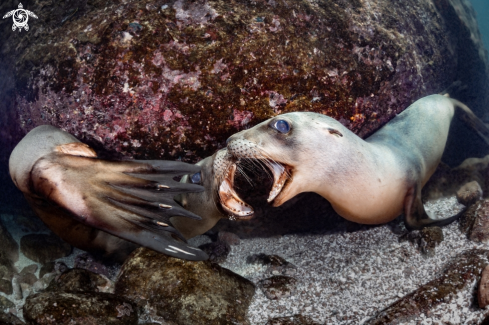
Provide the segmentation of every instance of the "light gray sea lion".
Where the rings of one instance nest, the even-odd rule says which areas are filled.
[[[407,228],[417,229],[430,225],[442,225],[453,221],[458,215],[440,221],[425,211],[421,199],[421,190],[438,166],[444,150],[451,122],[457,108],[461,111],[464,118],[488,144],[489,130],[472,112],[468,107],[457,101],[441,95],[431,95],[417,101],[364,141],[333,118],[316,113],[302,112],[287,113],[270,119],[230,137],[227,143],[228,160],[226,164],[228,171],[223,179],[219,180],[220,185],[230,181],[236,168],[235,164],[247,159],[267,165],[273,174],[274,184],[267,200],[275,206],[279,206],[298,194],[304,192],[316,192],[328,200],[338,214],[348,220],[365,224],[379,224],[389,222],[404,212]],[[240,199],[233,197],[232,210],[227,212],[234,214],[250,213],[248,205]],[[219,187],[219,191],[227,192],[227,188]]]
[[[195,184],[185,184],[172,180],[175,176],[200,172],[199,166],[179,162],[154,160],[148,161],[129,160],[125,161],[111,161],[99,159],[91,148],[68,133],[51,126],[45,125],[36,128],[29,132],[14,149],[9,159],[9,169],[11,177],[15,184],[24,194],[32,208],[53,232],[72,245],[81,249],[102,254],[109,258],[121,260],[138,245],[144,246],[165,254],[189,260],[204,260],[208,258],[204,252],[187,244],[185,238],[172,226],[170,218],[174,216],[182,216],[189,220],[201,218],[183,208],[172,199],[178,194],[203,191],[203,187]]]

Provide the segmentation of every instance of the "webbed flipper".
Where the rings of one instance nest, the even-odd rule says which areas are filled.
[[[417,189],[421,186],[414,185],[409,189],[404,202],[404,217],[405,225],[408,230],[418,230],[424,228],[424,227],[439,226],[439,227],[447,225],[457,220],[463,213],[465,209],[453,216],[447,218],[441,219],[435,218],[432,214],[425,210],[421,197],[421,191]]]
[[[56,206],[68,217],[86,225],[165,254],[189,260],[204,260],[209,257],[202,251],[187,244],[185,238],[171,225],[170,218],[174,216],[181,216],[196,219],[200,217],[184,209],[174,200],[175,196],[183,193],[204,191],[203,187],[193,184],[185,184],[177,182],[173,178],[180,175],[196,173],[200,170],[199,166],[179,162],[154,160],[148,161],[129,160],[125,161],[110,161],[96,158],[89,147],[79,142],[67,133],[53,127],[44,127],[41,131],[28,134],[14,150],[10,159],[10,173],[18,188],[22,190],[26,196],[38,199],[29,202],[44,202],[36,205],[35,210],[46,209],[43,219],[50,227],[47,205]],[[51,227],[59,236],[69,242],[88,241],[80,231],[80,238],[67,238],[55,227]],[[35,147],[39,142],[38,137],[45,138],[41,147]],[[30,157],[35,157],[34,162],[24,161]],[[71,231],[70,236],[78,236],[77,232]]]

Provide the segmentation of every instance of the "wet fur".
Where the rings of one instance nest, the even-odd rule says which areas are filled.
[[[481,136],[489,140],[487,129],[465,105],[441,95],[431,95],[418,100],[364,141],[337,121],[327,116],[315,113],[301,112],[283,114],[234,135],[228,141],[228,152],[236,159],[243,157],[268,158],[292,167],[292,177],[274,201],[274,206],[279,206],[301,192],[315,192],[326,198],[340,215],[351,221],[367,224],[378,224],[388,222],[404,212],[406,224],[409,228],[416,229],[430,225],[446,224],[458,216],[443,220],[438,220],[425,212],[421,199],[421,189],[437,168],[444,150],[451,122],[456,108],[462,109],[465,117]],[[283,134],[270,127],[274,121],[280,119],[287,120],[292,128],[287,134]]]

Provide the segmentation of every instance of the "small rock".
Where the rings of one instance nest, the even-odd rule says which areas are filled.
[[[482,200],[476,203],[476,209],[474,214],[475,216],[469,235],[469,239],[470,239],[476,242],[480,242],[485,243],[489,242],[489,199],[485,199],[487,200]]]
[[[12,308],[15,307],[15,304],[11,301],[5,297],[4,296],[0,296],[0,310],[4,310],[8,308]]]
[[[54,269],[55,263],[53,262],[49,262],[47,263],[42,265],[39,273],[39,277],[42,278],[43,278],[44,275],[48,273],[54,272],[56,270]]]
[[[279,274],[290,276],[294,276],[297,271],[297,267],[283,258],[277,255],[256,254],[248,257],[246,262],[250,264],[255,263],[259,263],[263,265],[270,265],[267,272],[273,275],[281,275]]]
[[[32,286],[38,279],[34,274],[30,273],[27,273],[23,274],[19,274],[18,279],[19,283],[24,283],[29,285]]]
[[[31,234],[22,237],[20,241],[20,249],[26,257],[36,262],[43,264],[67,256],[72,252],[72,246],[65,242],[55,235],[35,234]]]
[[[54,270],[58,275],[63,273],[65,272],[69,269],[67,265],[64,262],[58,261],[54,263]]]
[[[96,259],[91,255],[87,253],[76,255],[74,263],[74,268],[80,268],[85,269],[94,273],[101,274],[109,278],[114,278],[118,270],[117,266],[109,267],[105,265],[100,261]]]
[[[23,298],[21,285],[19,281],[19,276],[17,275],[15,275],[12,280],[13,294],[14,299],[16,300],[20,300]]]
[[[259,281],[259,285],[267,298],[273,300],[277,300],[291,296],[294,292],[296,287],[297,280],[291,277],[285,276],[272,276],[272,277]]]
[[[477,216],[478,209],[479,209],[481,205],[485,200],[481,200],[469,206],[465,212],[462,215],[459,220],[459,228],[461,232],[467,234],[467,236],[469,236]]]
[[[468,206],[474,203],[482,198],[482,196],[483,192],[481,187],[477,181],[473,181],[465,184],[457,191],[456,196],[459,202],[464,205]]]
[[[246,324],[246,314],[255,290],[253,283],[246,279],[216,264],[205,261],[198,262],[179,259],[161,254],[146,248],[138,248],[131,255],[124,264],[115,285],[115,294],[130,299],[145,309],[168,321],[180,324],[211,324],[218,325],[239,324]]]
[[[408,233],[404,236],[401,236],[407,238],[411,242],[416,245],[421,252],[426,256],[431,257],[435,255],[435,250],[436,246],[442,242],[444,238],[442,229],[436,226],[434,227],[426,227],[421,230],[415,230]]]
[[[24,325],[26,324],[19,319],[19,318],[14,315],[10,313],[8,313],[0,312],[0,325]]]
[[[478,289],[478,303],[480,308],[485,308],[488,304],[489,306],[489,265],[484,268]]]
[[[27,297],[23,310],[23,314],[26,321],[30,324],[46,325],[57,324],[85,325],[89,324],[120,325],[134,325],[138,323],[137,311],[129,301],[119,296],[107,293],[86,292],[82,293],[54,292],[42,292]]]
[[[220,231],[218,234],[218,240],[224,242],[228,243],[230,245],[238,245],[240,244],[240,240],[239,236],[233,233],[224,231]]]
[[[29,273],[32,274],[36,273],[37,269],[38,269],[38,265],[37,264],[34,264],[27,266],[23,268],[21,272],[19,273],[20,275],[29,274]]]
[[[199,248],[208,254],[209,258],[209,261],[216,263],[221,263],[225,261],[231,250],[231,249],[230,245],[226,242],[220,241],[216,241],[218,242],[214,242],[201,245]]]
[[[112,287],[112,283],[109,279],[102,275],[94,273],[84,269],[74,268],[76,269],[69,269],[57,277],[56,280],[51,282],[46,291],[80,292],[90,292],[109,291]],[[103,290],[99,289],[103,287]]]
[[[300,315],[301,314],[296,314],[296,315],[285,317],[280,317],[269,319],[267,323],[264,325],[319,325],[321,324],[314,321],[310,318],[311,317]]]
[[[6,294],[6,295],[10,295],[13,293],[12,282],[8,280],[2,279],[0,279],[0,291]]]

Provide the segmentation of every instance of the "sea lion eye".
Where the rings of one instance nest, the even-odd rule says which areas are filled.
[[[194,184],[200,184],[202,180],[201,177],[201,173],[199,172],[197,173],[196,173],[190,176],[191,182]]]
[[[275,129],[281,133],[288,133],[290,130],[290,126],[288,122],[284,120],[277,120],[270,126]]]

